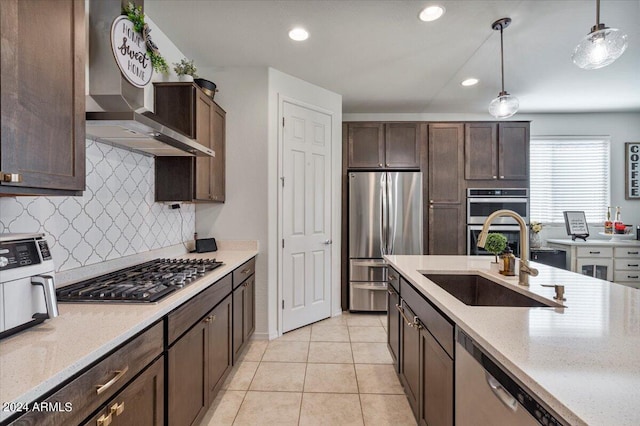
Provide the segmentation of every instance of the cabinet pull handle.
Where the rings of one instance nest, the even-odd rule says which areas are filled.
[[[392,275],[390,275],[389,278],[390,281],[393,281],[397,279],[397,277]]]
[[[506,176],[502,175],[501,174],[500,179],[505,179],[505,177]]]
[[[382,163],[378,163],[378,167],[382,167],[384,165]]]
[[[640,277],[636,275],[634,276],[629,276],[627,277],[633,279],[637,279]]]
[[[209,323],[215,320],[217,315],[213,314],[211,315],[210,315],[203,320],[204,323]]]
[[[112,420],[112,415],[111,413],[107,415],[101,415],[97,420],[97,426],[107,426],[111,424]]]
[[[493,175],[492,177],[493,179],[497,179],[497,175]]]
[[[628,254],[632,255],[636,255],[640,253],[637,251],[633,251],[635,252],[628,251]]]
[[[248,268],[243,270],[240,272],[243,274],[247,274],[252,271],[251,270],[251,269]]]
[[[106,383],[102,385],[96,385],[96,391],[98,395],[99,395],[106,391],[125,375],[128,371],[129,366],[125,366],[124,369],[115,371],[115,376],[110,380]],[[110,424],[110,419],[109,422]]]
[[[19,183],[23,181],[22,175],[18,173],[8,173],[0,172],[0,180],[4,182],[13,183]]]
[[[422,327],[419,320],[417,316],[414,316],[414,318],[412,321],[408,319],[406,315],[405,314],[404,310],[400,305],[396,304],[395,306],[409,327],[420,329]]]
[[[588,253],[593,254],[600,254],[600,251],[591,251]]]
[[[638,264],[629,264],[626,266],[633,267],[637,267],[640,265]]]
[[[119,404],[117,403],[113,404],[110,408],[110,415],[112,415],[119,416],[124,410],[124,400],[123,402]]]
[[[393,296],[395,293],[393,290],[388,289],[387,291],[389,295]]]

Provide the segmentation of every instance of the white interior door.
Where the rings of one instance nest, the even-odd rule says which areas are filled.
[[[282,316],[283,332],[329,317],[331,312],[331,129],[331,115],[283,101],[283,180],[281,212],[282,216]]]

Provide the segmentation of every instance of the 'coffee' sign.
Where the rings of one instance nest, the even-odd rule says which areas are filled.
[[[625,143],[626,153],[626,177],[625,179],[627,184],[625,198],[628,199],[636,199],[640,200],[640,143]]]
[[[133,22],[123,15],[115,19],[112,25],[111,32],[111,46],[117,63],[122,73],[129,82],[135,86],[141,88],[145,86],[151,81],[152,73],[152,64],[147,52],[146,44],[142,34],[135,31]]]

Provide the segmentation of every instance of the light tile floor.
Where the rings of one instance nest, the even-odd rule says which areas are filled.
[[[346,313],[290,332],[270,342],[257,340],[250,341],[241,358],[232,371],[200,426],[245,425],[367,425],[391,425],[396,426],[416,424],[402,387],[393,368],[391,357],[386,346],[386,316],[374,314],[351,314]]]

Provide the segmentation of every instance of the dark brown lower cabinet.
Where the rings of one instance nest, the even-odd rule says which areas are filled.
[[[138,377],[125,387],[123,391],[106,403],[104,408],[84,424],[91,425],[101,425],[124,426],[134,425],[145,426],[151,426],[164,425],[164,357],[160,357]]]
[[[233,360],[237,360],[247,341],[255,329],[255,275],[248,278],[233,291]]]
[[[207,351],[209,328],[204,318],[173,345],[168,352],[168,421],[170,425],[192,425],[198,423],[207,410],[209,395],[207,384]]]
[[[436,426],[453,425],[454,401],[454,391],[453,387],[454,377],[454,362],[427,329],[420,329],[421,371],[420,376],[421,386],[420,393],[421,397],[419,422],[420,426]]]
[[[212,311],[213,316],[209,329],[209,354],[208,358],[209,362],[209,399],[211,403],[220,389],[232,366],[232,298],[228,297]]]
[[[207,410],[231,368],[231,323],[232,318],[231,303],[231,296],[229,295],[198,322],[168,350],[168,414],[169,424],[184,425],[191,425],[198,424]]]
[[[402,301],[401,308],[403,312],[403,316],[400,336],[402,348],[400,352],[401,359],[400,364],[400,378],[411,407],[415,417],[418,418],[419,413],[420,369],[420,331],[414,323],[415,315],[406,303]]]
[[[400,297],[396,290],[391,285],[388,287],[387,304],[387,344],[393,360],[396,372],[399,372],[399,361],[398,363],[400,352],[400,314],[396,306],[400,304]]]

